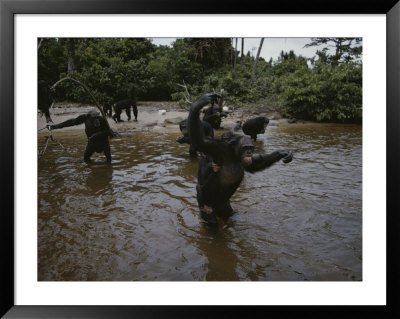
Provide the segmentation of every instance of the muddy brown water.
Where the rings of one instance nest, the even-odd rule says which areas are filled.
[[[42,281],[302,281],[362,281],[362,127],[357,125],[317,124],[270,126],[257,140],[255,152],[263,153],[285,148],[293,150],[295,159],[290,164],[277,163],[269,169],[253,174],[247,173],[231,201],[236,214],[216,231],[206,227],[199,217],[195,188],[198,159],[188,158],[188,145],[175,143],[178,132],[148,132],[128,134],[111,140],[113,165],[105,165],[103,153],[93,156],[93,164],[87,165],[82,160],[86,139],[82,130],[53,132],[64,148],[50,142],[45,154],[38,162],[38,279]],[[41,133],[38,137],[39,148],[43,148],[45,135]],[[218,136],[224,131],[216,131]]]

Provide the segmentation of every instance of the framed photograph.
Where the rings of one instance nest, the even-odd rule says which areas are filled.
[[[396,211],[399,119],[400,4],[394,0],[379,4],[374,1],[330,1],[319,4],[310,1],[227,7],[221,2],[186,4],[180,1],[32,1],[0,1],[1,37],[0,103],[2,206],[2,246],[1,315],[5,318],[78,318],[187,317],[262,313],[304,315],[328,311],[338,316],[374,313],[381,318],[400,313],[393,293],[398,271],[394,269],[394,243],[398,241]],[[256,119],[264,122],[255,134]]]

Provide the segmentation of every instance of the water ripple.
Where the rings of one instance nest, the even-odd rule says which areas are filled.
[[[278,149],[292,149],[295,155],[293,162],[289,164],[277,163],[267,170],[253,174],[247,174],[232,199],[232,205],[237,213],[217,231],[204,227],[198,212],[195,187],[198,160],[188,157],[188,146],[175,143],[179,133],[135,133],[111,140],[113,160],[112,166],[105,164],[103,154],[95,154],[91,166],[82,162],[85,138],[81,132],[57,136],[67,151],[57,148],[56,144],[50,144],[45,156],[39,161],[38,176],[38,234],[39,280],[357,280],[361,280],[362,250],[362,126],[321,124],[269,127],[254,145],[257,153],[271,152]],[[39,145],[43,140],[39,135]]]

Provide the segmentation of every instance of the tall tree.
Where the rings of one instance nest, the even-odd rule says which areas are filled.
[[[83,59],[85,54],[85,52],[88,46],[88,44],[90,41],[90,39],[86,38],[82,39],[82,41],[81,52],[79,60],[79,64],[82,64]]]
[[[362,53],[362,38],[311,38],[312,42],[304,46],[307,47],[318,46],[323,45],[325,46],[322,50],[326,57],[329,62],[333,65],[337,65],[340,63],[348,63],[355,60],[359,59]],[[329,54],[329,48],[334,48],[335,54]]]
[[[72,73],[75,69],[75,42],[73,38],[68,38],[67,40],[66,38],[67,56],[67,70],[68,74]]]
[[[234,63],[233,67],[235,67],[236,63],[237,53],[237,48],[238,38],[235,38],[235,44],[234,59]]]
[[[243,59],[244,55],[244,38],[242,38],[241,47],[241,56]]]
[[[263,44],[264,40],[264,38],[261,38],[260,43],[255,60],[253,64],[253,67],[251,75],[250,87],[253,87],[255,81],[256,69],[258,61]]]

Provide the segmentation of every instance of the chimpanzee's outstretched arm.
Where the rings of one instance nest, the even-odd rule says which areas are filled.
[[[255,172],[260,171],[264,169],[269,167],[282,158],[284,163],[288,163],[292,161],[293,157],[293,155],[291,151],[285,150],[279,150],[281,151],[276,151],[270,154],[254,154],[252,157],[252,162],[250,166],[245,167],[245,170],[252,173]]]
[[[202,96],[196,101],[191,105],[189,113],[188,122],[188,126],[189,138],[191,143],[194,147],[200,151],[207,153],[211,153],[215,147],[216,142],[214,140],[205,138],[204,133],[199,116],[201,109],[209,103],[217,99],[220,95],[216,93],[207,93]]]
[[[59,129],[61,128],[73,126],[81,124],[85,122],[87,115],[85,114],[83,114],[74,119],[70,119],[65,121],[58,124],[48,126],[51,128],[49,129]]]

